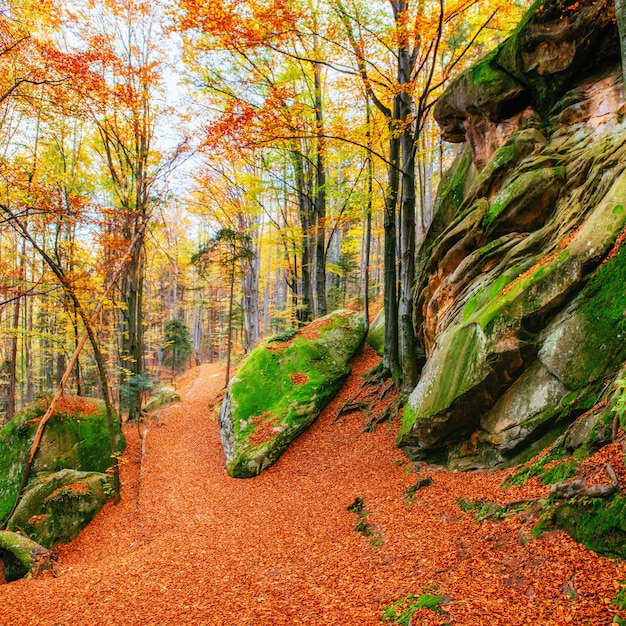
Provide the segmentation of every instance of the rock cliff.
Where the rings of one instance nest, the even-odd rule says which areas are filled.
[[[620,247],[626,231],[626,112],[618,36],[612,0],[585,0],[572,4],[549,0],[532,6],[513,35],[491,54],[454,80],[437,104],[435,115],[446,140],[465,144],[439,187],[433,223],[419,250],[414,325],[428,361],[405,409],[399,443],[411,456],[432,458],[437,453],[454,468],[465,469],[498,465],[510,461],[520,450],[560,430],[593,405],[626,358],[626,249]]]

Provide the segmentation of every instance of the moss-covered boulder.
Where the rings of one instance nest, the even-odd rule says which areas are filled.
[[[143,411],[148,412],[152,411],[172,403],[181,401],[180,395],[176,389],[172,387],[163,387],[153,394],[143,408]]]
[[[74,539],[102,508],[106,502],[113,494],[112,478],[106,474],[66,469],[38,478],[24,494],[10,520],[7,527],[11,531],[18,532],[29,537],[49,549],[60,543],[67,543]]]
[[[376,352],[380,356],[382,356],[384,352],[385,334],[385,322],[384,309],[381,309],[370,325],[367,336],[366,341]]]
[[[551,0],[536,4],[507,43],[454,81],[439,101],[435,112],[446,139],[468,143],[440,185],[432,224],[418,252],[414,321],[419,342],[428,357],[419,382],[406,404],[398,443],[412,456],[423,458],[450,452],[458,469],[505,463],[546,434],[567,425],[595,404],[607,378],[614,376],[626,356],[626,246],[622,245],[626,228],[626,108],[612,4],[588,0],[570,5]],[[589,425],[597,434],[599,425]]]
[[[588,498],[572,500],[552,506],[544,513],[543,518],[535,528],[533,534],[538,535],[543,531],[558,528],[565,530],[572,538],[594,551],[604,555],[613,557],[626,558],[626,498],[617,495],[608,500],[601,498]]]
[[[53,568],[53,559],[52,554],[49,550],[32,540],[20,534],[8,531],[0,531],[0,558],[4,563],[4,577],[8,583],[30,575],[35,576],[42,572]]]
[[[104,473],[111,465],[111,455],[105,405],[102,400],[66,397],[61,399],[53,416],[46,426],[39,449],[34,461],[32,473],[34,478],[56,472],[64,468]],[[39,420],[48,406],[48,400],[39,400],[29,405],[17,414],[13,420],[0,431],[0,519],[4,519],[14,505],[26,460]],[[118,452],[122,452],[126,444],[116,419]]]
[[[351,311],[341,310],[319,319],[294,334],[269,340],[251,353],[230,383],[222,405],[219,418],[220,430],[228,472],[232,477],[246,478],[255,476],[276,462],[291,442],[314,422],[322,409],[334,396],[350,371],[349,361],[364,339],[364,326],[362,316]]]

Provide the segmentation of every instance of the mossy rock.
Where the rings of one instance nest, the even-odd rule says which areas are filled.
[[[4,575],[7,582],[11,582],[32,575],[36,575],[47,569],[52,569],[52,554],[49,550],[32,540],[18,533],[7,531],[0,531],[0,558],[4,563]]]
[[[384,352],[385,340],[385,322],[384,309],[381,309],[371,324],[367,336],[366,341],[376,352],[380,356],[382,356]]]
[[[626,357],[626,280],[625,246],[619,247],[626,224],[626,142],[624,132],[624,95],[613,4],[608,0],[584,0],[570,5],[552,0],[536,2],[507,41],[450,82],[433,111],[446,140],[468,144],[440,183],[432,224],[417,254],[414,323],[419,346],[428,357],[419,382],[407,401],[398,442],[413,459],[448,453],[455,468],[508,463],[547,434],[565,430],[568,424],[595,404],[607,378],[613,378]],[[581,455],[594,444],[589,440],[578,447]],[[603,428],[589,424],[591,438]]]
[[[536,537],[542,532],[553,528],[560,528],[566,531],[572,538],[594,551],[604,555],[613,557],[626,558],[626,498],[615,496],[609,500],[597,498],[578,499],[555,505],[544,514],[543,518],[535,528],[533,532]]]
[[[164,387],[160,389],[151,397],[143,408],[143,411],[148,412],[175,402],[179,402],[181,398],[177,390],[172,387]]]
[[[626,342],[620,339],[626,334],[626,284],[623,280],[626,254],[624,247],[594,273],[585,276],[586,269],[597,265],[610,250],[626,222],[626,217],[619,200],[626,192],[626,173],[622,172],[588,213],[587,218],[556,252],[543,252],[543,257],[534,256],[517,261],[510,248],[507,269],[495,265],[493,272],[478,277],[464,306],[456,306],[450,315],[452,321],[438,337],[416,388],[407,401],[398,443],[405,448],[441,447],[442,441],[474,431],[480,423],[493,435],[493,443],[503,451],[513,453],[522,444],[543,432],[561,415],[589,408],[589,397],[600,379],[615,372],[626,357]],[[569,299],[572,309],[563,308],[562,318],[553,314]],[[545,325],[544,334],[528,332],[528,328]],[[532,368],[533,356],[538,350],[541,363]],[[575,314],[578,321],[569,325],[566,318]],[[472,253],[477,262],[489,257]],[[522,370],[524,377],[511,385]],[[580,296],[574,301],[574,293],[582,288]],[[511,410],[521,403],[524,411]],[[498,396],[501,404],[492,407]],[[453,224],[449,233],[459,227]],[[555,321],[548,323],[551,314]]]
[[[459,328],[452,328],[440,338],[440,347],[427,362],[417,386],[410,396],[404,409],[401,428],[398,433],[398,443],[404,447],[428,447],[437,445],[442,439],[453,431],[471,428],[471,424],[463,424],[463,413],[471,415],[463,408],[465,395],[487,381],[492,370],[487,361],[487,340],[479,325],[473,324]]]
[[[597,49],[603,47],[602,42],[611,26],[615,32],[613,4],[610,0],[581,0],[574,4],[564,3],[559,0],[537,0],[527,12],[514,32],[497,50],[493,64],[526,86],[531,94],[534,106],[544,117],[561,97],[571,83],[591,65],[600,61]]]
[[[56,472],[64,468],[105,473],[112,464],[105,404],[102,400],[66,397],[61,400],[54,414],[46,426],[39,449],[33,464],[32,475],[36,477]],[[27,457],[40,418],[48,405],[48,400],[38,400],[24,408],[0,432],[0,520],[5,518],[14,504]],[[118,422],[115,420],[117,445],[119,453],[125,449],[125,441]]]
[[[364,326],[362,316],[350,311],[342,310],[316,320],[285,341],[268,341],[254,350],[246,359],[235,377],[230,383],[221,408],[219,421],[228,474],[238,478],[249,478],[257,475],[277,461],[290,443],[313,423],[323,408],[334,396],[350,371],[349,361],[364,339]]]
[[[106,474],[65,469],[58,472],[44,476],[36,480],[24,494],[8,523],[8,530],[22,533],[45,547],[51,548],[60,543],[67,543],[73,540],[80,532],[97,514],[113,495],[112,478]]]

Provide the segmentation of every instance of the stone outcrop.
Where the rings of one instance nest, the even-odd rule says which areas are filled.
[[[60,543],[67,543],[73,540],[80,532],[95,516],[113,494],[112,479],[106,474],[95,472],[83,472],[67,469],[38,478],[22,497],[7,526],[8,530],[21,533],[47,548],[51,548]]]
[[[11,532],[1,533],[0,557],[4,560],[6,579],[13,580],[50,565],[48,548],[71,541],[93,518],[113,494],[111,479],[106,473],[112,464],[105,404],[99,400],[64,396],[46,427],[30,475],[36,479],[30,483],[7,525]],[[47,400],[39,400],[25,407],[0,432],[0,520],[5,519],[14,506],[27,457],[39,422],[48,405]],[[125,441],[116,421],[118,452],[124,451]]]
[[[364,339],[364,327],[362,315],[343,310],[319,319],[300,330],[270,339],[251,353],[230,383],[221,408],[219,419],[220,431],[225,454],[227,470],[232,477],[245,478],[256,476],[276,462],[291,442],[314,422],[323,408],[334,396],[350,371],[349,361]]]
[[[615,374],[626,357],[626,248],[620,248],[626,226],[626,111],[618,41],[612,2],[586,0],[570,5],[552,0],[534,5],[512,37],[482,61],[456,79],[440,99],[435,112],[446,140],[467,143],[439,187],[433,223],[419,251],[414,324],[428,361],[405,410],[398,443],[412,456],[421,457],[447,451],[451,466],[464,469],[501,464],[554,428],[562,428],[595,403],[607,377]]]

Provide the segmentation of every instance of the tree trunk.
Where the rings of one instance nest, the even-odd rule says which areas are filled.
[[[313,299],[313,294],[311,274],[312,262],[312,223],[314,218],[310,194],[305,185],[303,158],[302,153],[294,149],[291,153],[295,176],[302,237],[301,271],[302,289],[302,300],[297,318],[300,323],[309,323],[313,317],[312,311]]]
[[[24,349],[24,358],[26,373],[26,377],[25,404],[33,402],[35,395],[34,384],[34,371],[33,362],[34,362],[32,346],[33,326],[33,321],[34,307],[32,298],[25,302],[26,316],[26,333]]]
[[[368,151],[367,152],[367,204],[365,212],[365,230],[363,250],[364,250],[364,260],[362,273],[363,279],[363,308],[365,333],[367,334],[370,325],[369,304],[369,274],[371,243],[372,204],[373,188],[373,162],[372,158],[371,105],[370,100],[368,95],[366,95],[366,138]]]
[[[316,295],[317,305],[316,309],[317,317],[327,315],[326,280],[326,238],[325,234],[326,208],[326,183],[325,160],[325,147],[321,75],[322,69],[321,63],[315,62],[313,66],[314,82],[317,151],[316,160],[316,190],[315,197],[316,225]]]
[[[9,382],[7,398],[7,408],[6,421],[8,422],[12,420],[16,412],[17,378],[17,361],[20,312],[21,297],[17,297],[14,303],[13,320],[12,329],[14,334],[11,339],[9,358]]]
[[[122,351],[122,365],[123,371],[122,382],[130,386],[127,396],[128,419],[133,420],[139,417],[142,402],[143,370],[142,304],[143,296],[143,264],[144,260],[143,251],[140,245],[140,249],[135,250],[121,284],[122,297],[126,307],[123,313]]]
[[[385,326],[385,345],[382,363],[384,368],[397,384],[401,376],[399,354],[398,311],[396,273],[396,207],[398,194],[400,145],[395,122],[399,119],[400,108],[399,97],[394,98],[394,114],[389,124],[390,128],[388,180],[385,197],[384,220],[384,304]]]
[[[408,94],[402,90],[398,96],[401,135],[400,139],[402,160],[401,222],[400,245],[401,256],[400,279],[401,288],[400,303],[400,339],[402,366],[402,382],[404,391],[412,391],[416,384],[418,375],[417,368],[415,333],[413,327],[413,290],[415,274],[416,203],[415,157],[416,153],[416,143],[414,139],[411,100]],[[413,71],[413,63],[405,41],[399,42],[398,59],[398,82],[403,87],[410,82]],[[407,8],[405,3],[398,1],[398,10],[402,12]],[[400,21],[401,13],[397,13],[396,22]]]
[[[12,420],[16,412],[17,396],[17,360],[19,340],[19,336],[21,305],[22,296],[19,294],[14,303],[13,320],[12,328],[14,333],[11,342],[9,361],[9,383],[7,409],[6,422]],[[19,272],[22,282],[25,278],[26,249],[25,247],[26,243],[23,239],[19,265]],[[22,288],[21,283],[18,289]]]
[[[235,271],[235,265],[236,259],[234,249],[233,252],[233,256],[231,268],[229,302],[228,319],[227,342],[225,385],[228,385],[230,378],[231,352],[231,348],[233,325],[233,311],[234,293]]]
[[[401,298],[400,332],[401,336],[403,385],[403,391],[412,391],[416,384],[418,378],[415,335],[413,325],[413,290],[415,275],[415,210],[416,206],[415,189],[415,148],[411,133],[404,132],[401,139],[402,149],[402,237]]]
[[[76,393],[79,397],[83,395],[81,367],[80,364],[80,358],[78,358],[76,362],[75,370],[76,386]],[[74,342],[74,347],[78,346],[79,336],[78,321],[76,312],[74,312],[71,317],[72,317],[72,321]]]
[[[243,324],[244,352],[248,355],[254,348],[259,339],[258,278],[258,270],[256,261],[257,255],[255,254],[254,258],[247,258],[243,260],[243,295],[242,299],[243,319]]]
[[[624,87],[624,92],[626,96],[626,0],[615,0],[615,6],[616,20],[619,33],[620,45],[622,64],[622,72]]]

